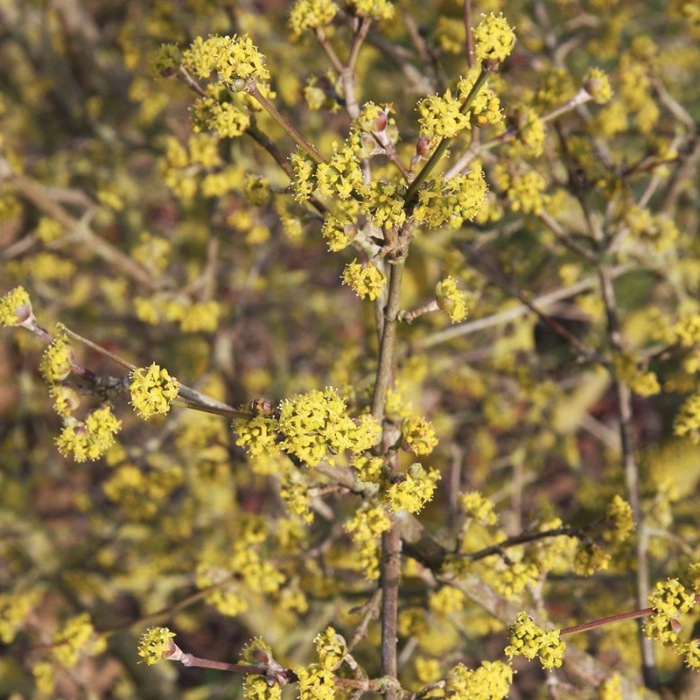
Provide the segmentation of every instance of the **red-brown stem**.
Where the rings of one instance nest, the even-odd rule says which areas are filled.
[[[263,108],[294,140],[302,149],[306,151],[317,164],[324,162],[323,158],[319,152],[299,134],[299,133],[279,112],[269,100],[261,93],[254,80],[250,79],[246,82],[244,91],[255,99]]]
[[[646,608],[644,609],[631,611],[615,615],[563,629],[559,631],[560,637],[594,629],[605,625],[632,619],[638,619],[649,615],[653,612],[653,608]],[[694,603],[700,603],[700,595],[696,595]]]

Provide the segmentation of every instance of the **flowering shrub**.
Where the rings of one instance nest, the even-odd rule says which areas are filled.
[[[698,11],[695,3],[490,3],[368,0],[272,2],[31,3],[8,0],[0,7],[2,26],[11,25],[0,47],[0,448],[0,695],[11,697],[239,697],[278,700],[288,685],[304,700],[356,697],[484,699],[543,696],[546,688],[571,687],[577,697],[644,698],[690,686],[699,667],[700,533],[697,526],[700,336],[698,217]]]

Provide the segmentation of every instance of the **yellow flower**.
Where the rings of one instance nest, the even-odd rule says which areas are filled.
[[[362,300],[367,296],[372,300],[376,299],[385,285],[387,280],[384,274],[372,263],[361,264],[355,260],[346,266],[343,275],[343,283],[351,287]]]
[[[152,629],[148,629],[141,637],[138,645],[138,654],[147,665],[153,665],[165,659],[174,651],[175,645],[171,640],[176,635],[167,628],[163,627],[157,627]]]
[[[457,288],[456,280],[452,277],[448,277],[436,284],[435,293],[438,307],[447,314],[453,323],[462,321],[467,317],[466,294]]]
[[[498,15],[491,13],[484,16],[481,22],[473,31],[475,57],[481,61],[493,60],[499,62],[503,62],[513,50],[516,39],[515,34],[502,14]]]
[[[331,23],[338,10],[338,6],[331,0],[297,0],[290,13],[289,20],[289,25],[295,38],[299,37],[305,29],[310,29],[315,30]]]
[[[72,348],[65,338],[65,336],[59,336],[45,351],[39,368],[42,375],[47,382],[51,383],[64,380],[71,374],[74,356]]]
[[[170,404],[178,396],[179,382],[175,378],[170,376],[167,370],[154,363],[148,368],[137,368],[131,374],[132,381],[130,385],[131,403],[140,417],[147,419],[156,414],[166,414],[170,409]]]
[[[11,290],[0,299],[0,326],[16,326],[22,324],[33,316],[31,304],[28,294],[21,285]]]

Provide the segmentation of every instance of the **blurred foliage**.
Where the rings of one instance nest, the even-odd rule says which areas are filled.
[[[440,441],[417,474],[414,452],[399,450],[399,470],[406,480],[442,476],[419,522],[455,556],[436,568],[418,555],[404,557],[399,606],[400,683],[411,692],[446,678],[448,693],[459,693],[454,667],[505,658],[507,618],[458,584],[475,576],[498,596],[557,629],[637,608],[639,541],[647,554],[648,583],[681,577],[698,558],[700,303],[698,212],[700,13],[697,2],[483,1],[472,12],[504,12],[518,39],[514,52],[489,81],[507,121],[459,131],[438,171],[445,175],[471,149],[465,169],[483,168],[489,189],[484,207],[473,221],[457,217],[434,228],[414,228],[403,279],[401,309],[411,312],[434,301],[449,312],[444,290],[460,287],[470,315],[454,326],[446,313],[426,313],[398,327],[396,370],[385,407],[387,432],[417,420],[407,442]],[[199,36],[245,34],[266,58],[268,99],[326,159],[341,148],[351,129],[343,83],[311,30],[294,37],[288,23],[292,4],[274,0],[146,0],[136,3],[4,0],[0,13],[0,294],[21,284],[29,293],[38,322],[53,334],[56,321],[140,368],[157,363],[189,387],[236,408],[334,387],[355,417],[370,405],[377,367],[377,322],[386,298],[360,300],[342,280],[344,266],[376,254],[366,214],[355,218],[352,245],[331,253],[324,218],[337,202],[322,196],[320,209],[291,196],[290,179],[265,145],[274,144],[284,166],[297,147],[287,133],[247,95],[231,95],[215,81],[200,80],[202,95],[177,78],[177,56]],[[122,429],[102,460],[78,463],[62,457],[54,444],[64,425],[38,369],[45,344],[23,330],[2,329],[0,347],[0,695],[16,698],[242,698],[243,679],[222,672],[138,664],[137,638],[148,626],[168,625],[185,651],[234,663],[251,637],[262,636],[279,663],[291,667],[315,660],[314,638],[332,624],[350,643],[364,616],[367,626],[352,654],[369,678],[380,675],[380,631],[375,605],[382,520],[371,489],[348,488],[348,473],[371,484],[376,465],[343,453],[314,470],[281,454],[247,455],[226,417],[174,407],[166,418],[139,419],[125,392],[109,395]],[[417,101],[431,95],[457,94],[466,67],[463,2],[401,0],[392,19],[372,22],[356,63],[355,99],[390,106],[398,158],[407,168],[425,134]],[[566,639],[573,651],[587,652],[605,669],[587,676],[572,665],[550,672],[572,684],[559,697],[598,697],[612,697],[617,677],[641,685],[639,641],[634,624],[627,622]],[[657,644],[660,683],[675,697],[693,697],[699,685],[680,657]],[[592,68],[606,70],[615,93],[607,104],[586,103],[554,113],[574,97]],[[564,522],[583,536],[535,540],[473,562],[464,556],[513,536],[561,527]],[[645,527],[620,543],[609,537],[615,496],[637,503]],[[124,378],[128,371],[88,345],[71,340],[76,361],[99,377]],[[513,697],[545,697],[547,670],[516,660]],[[344,61],[356,21],[341,2],[341,10],[323,32]],[[617,384],[632,388],[631,452],[621,449]],[[400,172],[381,154],[370,161],[372,182],[401,184]],[[84,381],[66,381],[79,394],[81,419],[104,399]],[[639,463],[639,492],[625,479],[625,458]],[[681,638],[687,642],[698,613],[684,614]],[[379,257],[373,263],[388,276],[390,265]],[[534,302],[545,321],[522,304]]]

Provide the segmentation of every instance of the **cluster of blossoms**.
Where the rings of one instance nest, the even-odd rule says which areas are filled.
[[[175,645],[171,641],[176,635],[167,628],[163,627],[158,627],[147,630],[140,639],[137,650],[144,663],[148,665],[153,665],[167,658],[172,652]]]
[[[460,664],[452,668],[446,680],[445,687],[445,696],[457,700],[463,700],[471,698],[494,700],[501,700],[508,696],[513,680],[513,670],[510,665],[500,661],[493,662],[483,661],[478,669],[472,670]]]
[[[11,644],[22,625],[30,614],[40,602],[42,595],[38,589],[31,589],[25,592],[13,594],[9,593],[4,593],[0,594],[0,639],[3,644]]]
[[[85,653],[89,655],[96,655],[103,652],[106,647],[106,641],[104,637],[95,637],[95,631],[88,614],[84,613],[70,619],[59,629],[54,634],[53,640],[55,645],[53,653],[57,661],[65,668],[72,668],[77,664],[81,653]]]
[[[32,309],[30,299],[28,293],[21,285],[11,290],[0,299],[0,326],[9,327],[21,325],[33,318]]]
[[[314,640],[318,657],[321,665],[332,670],[338,667],[346,657],[348,653],[348,648],[345,639],[332,627],[328,627],[323,633],[318,635]]]
[[[64,426],[60,434],[56,439],[56,444],[59,452],[65,456],[72,455],[76,462],[99,459],[115,442],[115,434],[121,429],[121,422],[113,415],[111,407],[106,404],[89,413],[83,422],[71,416],[64,417]]]
[[[147,368],[137,368],[131,372],[131,382],[129,387],[132,405],[141,418],[147,419],[157,414],[165,414],[169,412],[172,401],[176,399],[179,391],[179,381],[170,375],[167,370],[154,363]]]
[[[295,38],[300,36],[307,29],[315,30],[330,24],[338,11],[338,6],[331,0],[297,0],[289,14],[289,25]]]
[[[334,700],[336,694],[335,677],[332,671],[321,664],[312,664],[307,667],[297,667],[294,670],[298,678],[298,690],[300,700]]]
[[[700,443],[700,394],[694,394],[687,399],[681,407],[674,422],[674,434],[680,437],[687,436],[696,444]]]
[[[349,416],[344,402],[332,388],[324,391],[314,391],[282,401],[277,415],[257,415],[250,419],[240,418],[235,420],[233,426],[238,435],[237,445],[245,446],[254,457],[264,452],[273,453],[280,449],[297,458],[309,466],[316,466],[325,459],[332,463],[333,456],[347,450],[357,455],[375,445],[380,435],[380,426],[368,413],[355,418]]]
[[[164,322],[172,322],[179,323],[181,331],[185,333],[213,332],[217,329],[222,310],[219,302],[213,300],[200,302],[193,302],[188,299],[179,296],[175,297],[167,293],[158,293],[150,297],[136,297],[133,302],[136,315],[142,322],[154,325]]]
[[[215,133],[219,138],[235,138],[244,134],[250,125],[251,119],[247,110],[242,109],[233,102],[233,97],[223,84],[211,83],[204,88],[206,94],[195,102],[191,110],[193,132],[198,133],[207,131]]]
[[[379,578],[379,547],[378,538],[384,532],[390,529],[391,523],[383,507],[372,506],[365,504],[358,509],[353,516],[345,525],[345,530],[351,535],[355,549],[358,554],[361,568],[366,578],[372,580]]]
[[[478,214],[484,203],[487,191],[487,186],[481,168],[476,168],[470,172],[446,180],[440,176],[433,179],[418,191],[417,198],[417,203],[412,213],[415,220],[431,228],[437,228],[447,223],[459,225],[466,219],[471,220]]]
[[[447,277],[436,284],[435,293],[436,299],[439,308],[448,315],[452,323],[457,323],[463,321],[467,316],[468,311],[467,306],[467,298],[465,293],[459,290],[455,279],[451,277]]]
[[[480,61],[490,61],[503,62],[513,50],[516,40],[515,34],[503,15],[496,15],[492,13],[484,16],[481,22],[473,31],[475,57]]]
[[[625,209],[624,221],[629,228],[631,235],[650,244],[656,251],[661,252],[671,248],[681,234],[672,218],[665,213],[653,214],[648,209],[632,205]]]
[[[149,520],[160,512],[163,504],[173,491],[181,486],[184,480],[183,468],[178,465],[172,465],[147,471],[132,464],[125,463],[120,465],[103,485],[105,496],[127,514],[129,518],[135,521]]]
[[[661,391],[661,387],[654,372],[648,371],[643,367],[631,353],[618,353],[614,359],[614,363],[616,375],[627,383],[634,392],[642,396],[649,396],[657,394]]]
[[[669,579],[664,582],[657,582],[654,591],[649,597],[653,612],[645,619],[644,630],[646,636],[658,640],[665,646],[675,646],[679,640],[680,623],[676,619],[682,614],[687,612],[693,607],[695,600],[695,594],[689,591],[676,579]]]
[[[434,448],[438,443],[432,424],[423,417],[411,417],[404,420],[401,427],[403,442],[402,446],[406,451],[410,451],[418,455],[426,455],[431,453]]]
[[[462,509],[467,516],[477,521],[486,525],[493,526],[498,523],[498,516],[494,509],[493,503],[482,495],[479,491],[472,491],[458,496],[458,501]]]
[[[604,534],[605,541],[618,545],[625,541],[630,534],[634,531],[635,526],[632,508],[630,504],[619,495],[615,495],[613,499],[608,505],[606,509],[607,523],[608,528]]]
[[[466,128],[471,126],[470,113],[462,111],[462,100],[452,96],[452,92],[448,89],[443,96],[434,95],[422,99],[417,106],[420,114],[419,122],[421,126],[420,132],[422,136],[427,136],[431,138],[453,138]]]
[[[589,577],[599,571],[606,570],[611,560],[611,554],[604,549],[601,545],[596,542],[585,542],[578,545],[574,559],[574,570],[577,575]]]
[[[521,150],[526,155],[538,157],[543,153],[545,137],[545,130],[544,123],[533,109],[525,105],[517,105],[508,115],[508,121],[517,132],[515,140],[507,149],[517,156]]]
[[[538,657],[543,667],[547,670],[561,667],[566,644],[559,637],[559,631],[550,630],[545,631],[538,627],[530,616],[522,612],[517,615],[516,622],[508,629],[508,638],[510,643],[505,650],[506,655],[510,658],[514,656],[523,656],[529,660]]]
[[[386,277],[382,271],[374,264],[370,262],[366,263],[360,263],[355,260],[345,266],[342,278],[344,283],[351,287],[359,297],[363,299],[368,296],[371,301],[375,299],[379,296],[387,281]]]
[[[199,78],[207,78],[214,72],[220,81],[230,84],[238,80],[247,80],[251,78],[268,82],[270,76],[265,64],[265,58],[253,44],[251,38],[246,35],[240,37],[232,36],[211,36],[206,39],[197,36],[194,41],[182,54],[183,64],[187,70]]]
[[[394,481],[382,495],[382,498],[386,500],[393,511],[405,510],[414,514],[420,511],[427,502],[431,500],[437,487],[437,483],[441,478],[438,472],[432,469],[426,471],[420,463],[413,463],[406,472],[396,477]]]

